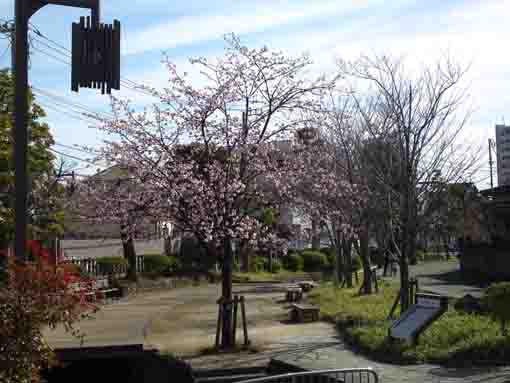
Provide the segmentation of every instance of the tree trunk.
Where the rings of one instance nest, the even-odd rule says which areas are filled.
[[[372,283],[371,268],[370,270],[371,265],[370,261],[368,243],[369,238],[368,237],[368,232],[367,228],[363,228],[362,232],[360,236],[360,256],[362,264],[363,270],[363,285],[362,294],[372,294]]]
[[[249,272],[250,270],[250,257],[249,246],[247,242],[246,241],[242,241],[239,249],[241,265],[241,272]]]
[[[231,238],[226,238],[224,241],[224,248],[223,250],[224,254],[222,268],[222,301],[224,302],[222,320],[222,330],[221,347],[224,349],[230,348],[234,346],[234,341],[232,335],[232,321],[233,317],[232,296],[232,276],[233,260],[231,242]]]
[[[344,237],[342,241],[342,249],[345,268],[344,266],[344,280],[345,278],[347,288],[353,288],[353,282],[352,259],[351,253],[352,247],[352,240]]]
[[[126,276],[128,280],[136,282],[138,278],[136,268],[136,254],[134,246],[134,242],[132,236],[127,232],[127,228],[123,225],[121,228],[121,237],[123,248],[123,257],[127,260],[128,264],[127,272],[127,276]]]
[[[0,244],[0,248],[6,252],[3,256],[1,254],[0,257],[0,288],[4,286],[8,281],[8,262],[9,246],[9,242],[7,241],[1,241]]]
[[[315,250],[319,250],[320,248],[320,230],[319,219],[315,216],[314,216],[311,223],[312,227],[311,229],[312,233],[312,249]]]
[[[124,255],[128,262],[127,275],[127,279],[131,281],[136,282],[138,278],[136,267],[136,253],[133,238],[129,237],[126,241],[123,241],[123,245]]]

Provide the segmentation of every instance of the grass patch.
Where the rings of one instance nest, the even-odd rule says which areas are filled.
[[[268,281],[281,282],[288,281],[294,279],[308,278],[308,274],[305,272],[294,272],[286,270],[282,270],[277,273],[264,272],[251,272],[243,273],[239,272],[233,274],[233,281],[238,283],[247,282],[259,282]]]
[[[357,289],[340,289],[327,285],[312,292],[310,296],[313,303],[320,305],[322,314],[328,319],[334,320],[345,339],[351,345],[379,361],[394,363],[435,363],[456,366],[475,364],[510,364],[510,338],[506,338],[502,335],[499,323],[488,316],[458,312],[452,308],[422,333],[416,346],[398,342],[390,342],[387,336],[391,322],[386,319],[398,290],[398,284],[385,282],[380,284],[380,293],[369,296],[357,296]]]
[[[357,286],[351,289],[343,288],[335,288],[331,282],[313,290],[309,295],[310,300],[321,307],[321,314],[327,318],[335,320],[338,323],[349,325],[353,323],[379,322],[385,320],[394,301],[398,291],[398,285],[383,281],[379,283],[379,293],[370,295],[363,296],[358,295],[359,287]]]

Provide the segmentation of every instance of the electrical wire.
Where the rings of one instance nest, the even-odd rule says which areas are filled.
[[[84,159],[76,156],[61,152],[52,148],[50,148],[48,149],[56,154],[63,156],[80,161],[94,166],[98,166],[98,164],[93,162],[92,161],[88,159]]]
[[[89,114],[95,115],[99,117],[103,117],[105,119],[113,119],[116,117],[112,113],[106,112],[101,112],[95,111],[89,107],[75,101],[69,101],[68,98],[62,95],[58,95],[31,85],[32,90],[36,93],[40,93],[43,96],[57,101],[58,102],[62,103],[74,108],[79,109]]]
[[[53,47],[40,39],[36,37],[32,40],[44,46],[54,52],[60,55],[65,57],[67,59],[71,59],[71,51],[55,41],[42,34],[38,29],[30,29],[38,36],[44,39],[54,45]],[[120,81],[122,85],[131,90],[145,95],[154,96],[153,94],[141,88],[141,86],[135,82],[126,78],[121,76],[121,80]],[[45,51],[40,48],[35,47],[36,50],[44,54],[47,54],[48,56],[69,66],[72,64],[69,61],[58,58],[51,54]]]
[[[66,149],[72,150],[86,154],[92,154],[86,150],[82,149],[81,149],[78,147],[68,145],[57,142],[55,142],[55,145]],[[97,151],[93,151],[96,152],[97,154]]]

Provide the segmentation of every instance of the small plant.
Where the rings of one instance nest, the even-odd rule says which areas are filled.
[[[255,272],[261,272],[265,270],[267,262],[265,258],[260,256],[250,256],[250,271]]]
[[[149,255],[144,255],[144,271],[148,273],[153,273],[161,275],[166,275],[172,272],[175,268],[177,264],[177,261],[175,257],[158,254],[153,254]]]
[[[272,262],[272,268],[271,272],[277,274],[275,273],[279,273],[282,269],[282,262],[280,260],[274,259]]]
[[[284,258],[285,268],[291,271],[295,272],[303,270],[304,265],[304,261],[302,257],[298,254],[296,253],[292,253]]]
[[[510,282],[499,282],[501,283],[492,284],[486,291],[485,300],[492,316],[500,322],[502,332],[505,336],[509,336],[508,325],[510,321]]]
[[[304,270],[310,272],[318,271],[322,271],[326,267],[328,266],[328,261],[326,255],[320,252],[307,250],[308,251],[303,251],[302,255],[304,263]]]
[[[1,383],[41,382],[40,373],[42,369],[53,366],[55,360],[53,352],[42,336],[42,330],[46,327],[54,328],[61,323],[67,331],[78,337],[83,336],[72,326],[79,320],[88,317],[88,313],[98,309],[85,301],[85,291],[73,289],[73,285],[77,282],[85,282],[70,269],[68,264],[60,265],[56,267],[41,259],[36,263],[19,263],[10,258],[8,266],[8,279],[6,284],[0,285],[0,379]]]

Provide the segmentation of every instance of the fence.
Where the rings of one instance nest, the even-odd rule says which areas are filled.
[[[252,379],[239,382],[240,383],[337,383],[379,383],[379,378],[376,372],[370,368],[357,368],[355,369],[344,369],[322,370],[283,374]]]
[[[109,265],[109,270],[102,269],[97,262],[97,258],[75,258],[73,259],[66,259],[70,262],[80,267],[81,270],[88,275],[96,277],[111,274],[117,276],[124,276],[127,272],[127,265],[121,264],[115,264]],[[144,272],[144,255],[138,255],[136,258],[136,268],[137,272]]]

